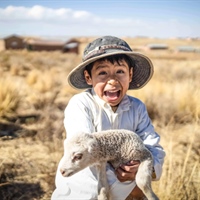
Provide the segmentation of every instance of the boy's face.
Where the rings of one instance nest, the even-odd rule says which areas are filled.
[[[119,61],[119,63],[115,62],[114,63],[114,64],[106,60],[102,60],[104,61],[98,61],[94,62],[91,72],[91,77],[86,69],[84,73],[87,84],[92,85],[96,94],[102,99],[106,102],[110,104],[110,106],[117,106],[121,101],[125,95],[129,87],[129,83],[131,82],[133,73],[133,68],[129,69],[129,67],[127,63],[123,60]]]

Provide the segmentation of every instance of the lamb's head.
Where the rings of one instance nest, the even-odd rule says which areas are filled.
[[[60,170],[63,176],[67,177],[71,176],[76,173],[90,165],[94,164],[95,160],[94,162],[95,157],[93,152],[95,148],[96,150],[97,145],[96,141],[92,134],[86,133],[78,133],[71,138],[66,140],[64,146],[64,154]]]

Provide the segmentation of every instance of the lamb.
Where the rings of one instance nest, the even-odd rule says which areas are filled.
[[[122,163],[124,164],[132,160],[139,160],[140,164],[136,176],[135,180],[137,185],[143,192],[148,200],[158,200],[158,198],[152,189],[151,184],[153,165],[153,161],[152,156],[150,152],[145,146],[139,136],[135,133],[131,131],[118,129],[119,130],[110,130],[93,133],[80,133],[75,135],[71,138],[67,140],[64,146],[65,149],[64,158],[60,171],[64,177],[69,177],[83,169],[94,164],[97,168],[98,186],[98,200],[111,200],[112,198],[109,192],[109,187],[107,182],[106,173],[106,163],[109,162],[115,169],[119,167]]]

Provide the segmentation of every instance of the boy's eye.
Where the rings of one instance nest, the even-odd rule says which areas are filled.
[[[108,74],[104,71],[100,72],[99,71],[99,75],[104,75]]]
[[[122,70],[118,70],[117,73],[120,74],[125,72]]]

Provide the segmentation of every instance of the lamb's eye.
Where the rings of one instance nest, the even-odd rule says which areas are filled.
[[[79,153],[75,154],[74,154],[73,158],[73,162],[77,161],[82,159],[83,154]]]

